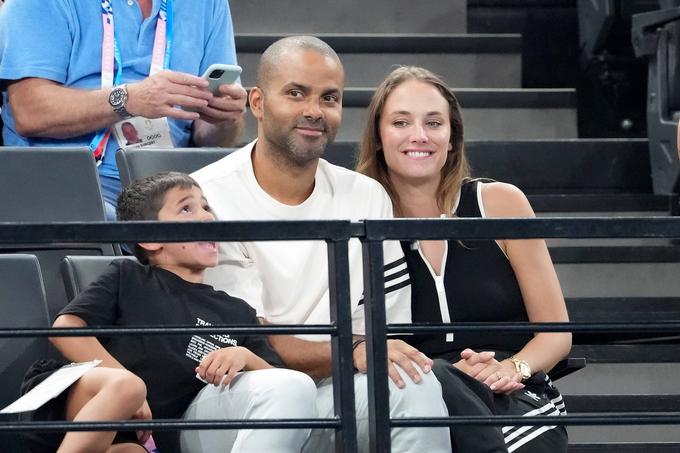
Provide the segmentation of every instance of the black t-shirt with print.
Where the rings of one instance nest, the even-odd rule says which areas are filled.
[[[191,283],[164,269],[146,266],[127,260],[114,260],[106,271],[90,286],[76,297],[60,314],[72,314],[80,317],[90,326],[166,326],[189,325],[204,326],[220,324],[236,324],[240,325],[259,324],[254,311],[247,303],[204,284]],[[223,347],[244,346],[274,366],[284,366],[263,335],[207,335],[145,335],[105,337],[98,338],[109,353],[128,369],[144,380],[147,387],[147,397],[154,419],[180,418],[192,400],[205,384],[195,377],[195,367],[208,352]],[[160,449],[168,441],[176,443],[177,435],[158,431],[153,435]]]

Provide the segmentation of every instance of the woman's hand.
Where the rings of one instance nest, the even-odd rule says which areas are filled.
[[[209,384],[227,386],[231,382],[238,372],[244,370],[255,356],[251,351],[243,347],[236,346],[223,348],[213,351],[206,355],[196,369],[196,373]]]
[[[488,351],[480,352],[476,352],[470,349],[465,349],[461,354],[461,359],[452,365],[472,377],[488,386],[495,394],[510,394],[525,387],[523,386],[521,374],[516,371],[514,364],[507,360],[497,361],[493,352]]]

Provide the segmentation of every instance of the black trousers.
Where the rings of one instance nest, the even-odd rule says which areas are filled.
[[[556,415],[564,410],[559,393],[544,373],[537,373],[525,382],[525,388],[510,395],[496,395],[484,384],[460,371],[445,360],[437,359],[434,364],[433,370],[442,386],[443,397],[450,415],[455,416],[465,415],[480,416],[503,415]],[[456,426],[451,428],[451,439],[453,451],[459,453],[503,453],[507,452],[528,453],[567,453],[568,436],[564,426]]]

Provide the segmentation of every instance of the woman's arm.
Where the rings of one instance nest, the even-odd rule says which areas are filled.
[[[517,278],[530,322],[569,322],[568,314],[558,279],[547,248],[545,241],[540,239],[527,240],[500,240],[499,244],[506,254]],[[526,344],[515,356],[530,365],[532,372],[542,370],[547,372],[568,354],[571,348],[571,333],[542,332],[534,334],[534,338]],[[489,183],[482,186],[482,198],[487,217],[535,217],[533,210],[523,192],[513,185],[502,183]],[[506,368],[514,370],[514,364],[506,360],[502,362]]]

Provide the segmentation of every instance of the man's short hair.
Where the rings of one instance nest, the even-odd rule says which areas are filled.
[[[158,220],[158,215],[164,204],[167,192],[175,187],[186,189],[193,187],[200,187],[196,181],[188,175],[180,172],[161,172],[136,181],[122,191],[118,198],[116,212],[119,221],[135,221]],[[129,245],[134,246],[134,254],[142,264],[149,264],[147,251],[136,243]]]
[[[257,70],[257,74],[256,85],[263,90],[269,82],[269,80],[276,69],[285,63],[282,58],[286,53],[296,50],[310,50],[333,59],[337,61],[342,69],[339,57],[333,49],[326,43],[317,37],[303,35],[299,36],[292,36],[283,38],[270,45],[262,54]]]

